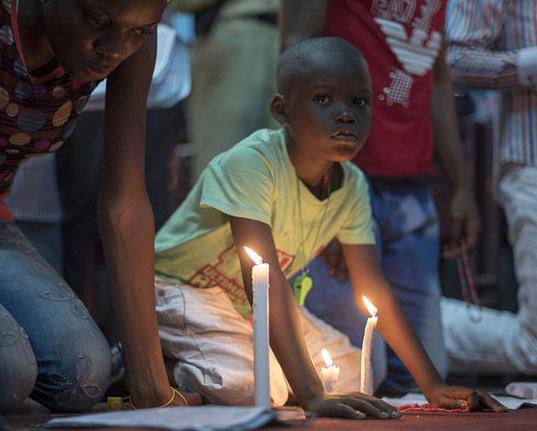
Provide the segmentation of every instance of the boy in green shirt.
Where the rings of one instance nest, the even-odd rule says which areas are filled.
[[[156,236],[157,311],[164,354],[174,362],[174,382],[182,389],[200,392],[210,403],[249,404],[253,398],[252,328],[247,319],[251,312],[251,262],[242,249],[245,245],[253,248],[270,266],[271,397],[274,405],[284,405],[288,396],[287,380],[296,400],[307,411],[317,415],[363,418],[367,415],[382,418],[397,417],[397,412],[381,400],[359,393],[359,350],[351,346],[347,338],[297,305],[287,280],[293,274],[306,270],[307,265],[333,237],[337,237],[342,244],[358,306],[362,308],[361,295],[366,295],[379,309],[378,329],[411,372],[432,405],[442,407],[487,407],[499,412],[504,408],[487,394],[469,389],[445,386],[409,325],[381,272],[376,260],[367,187],[362,171],[349,162],[365,142],[371,124],[371,93],[368,69],[360,53],[348,43],[338,38],[315,38],[294,45],[283,54],[278,69],[278,92],[271,105],[273,115],[284,129],[278,131],[260,130],[214,159],[205,170],[186,200]],[[342,372],[336,393],[325,393],[317,371],[322,365],[320,351],[325,346]]]

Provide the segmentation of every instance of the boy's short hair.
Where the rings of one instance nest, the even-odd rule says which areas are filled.
[[[347,63],[354,59],[360,62],[365,62],[364,57],[358,49],[348,42],[338,37],[314,37],[297,43],[289,47],[281,56],[278,64],[277,73],[277,84],[279,93],[284,93],[298,79],[302,77],[312,69],[316,64],[322,60],[326,61],[326,57],[330,57],[330,61],[343,61]]]

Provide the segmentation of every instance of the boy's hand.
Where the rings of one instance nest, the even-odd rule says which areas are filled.
[[[370,417],[380,419],[395,419],[400,417],[398,410],[394,407],[383,401],[377,398],[357,392],[350,393],[325,393],[321,396],[309,401],[304,408],[307,416],[330,417],[336,417],[350,419],[363,419]]]
[[[426,396],[432,406],[451,409],[455,408],[459,408],[470,411],[483,410],[489,409],[497,413],[509,411],[506,407],[491,397],[488,393],[482,391],[456,386],[438,385],[426,394]]]
[[[345,282],[348,278],[348,271],[346,263],[344,257],[341,245],[338,240],[333,240],[323,251],[321,255],[324,261],[328,268],[329,274],[334,277],[340,282]]]

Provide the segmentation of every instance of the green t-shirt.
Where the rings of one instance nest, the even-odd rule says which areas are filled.
[[[242,217],[265,223],[271,227],[282,271],[288,277],[300,270],[311,260],[335,237],[343,244],[374,244],[367,184],[363,173],[351,162],[341,163],[344,175],[342,187],[332,193],[329,199],[321,200],[314,196],[298,178],[288,154],[283,131],[263,129],[254,133],[227,151],[215,157],[204,171],[187,198],[157,234],[156,241],[156,280],[181,282],[195,287],[204,288],[218,286],[227,292],[239,313],[246,317],[252,312],[243,287],[239,260],[233,241],[228,216]],[[301,229],[303,233],[304,246],[301,246]]]

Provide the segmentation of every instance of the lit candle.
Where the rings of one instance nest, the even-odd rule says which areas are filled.
[[[362,346],[361,357],[360,389],[363,394],[373,395],[373,379],[371,361],[373,346],[373,335],[378,321],[377,308],[369,301],[367,297],[363,296],[362,295],[363,301],[371,316],[368,318],[364,334]]]
[[[321,354],[326,365],[326,368],[322,367],[320,371],[320,377],[326,392],[333,392],[336,388],[338,382],[340,371],[339,367],[334,366],[330,355],[328,351],[324,347],[321,351]]]
[[[253,307],[254,327],[253,333],[254,355],[254,384],[255,406],[271,409],[270,390],[269,354],[269,265],[263,262],[261,257],[248,247],[243,247],[255,264],[252,270]]]

